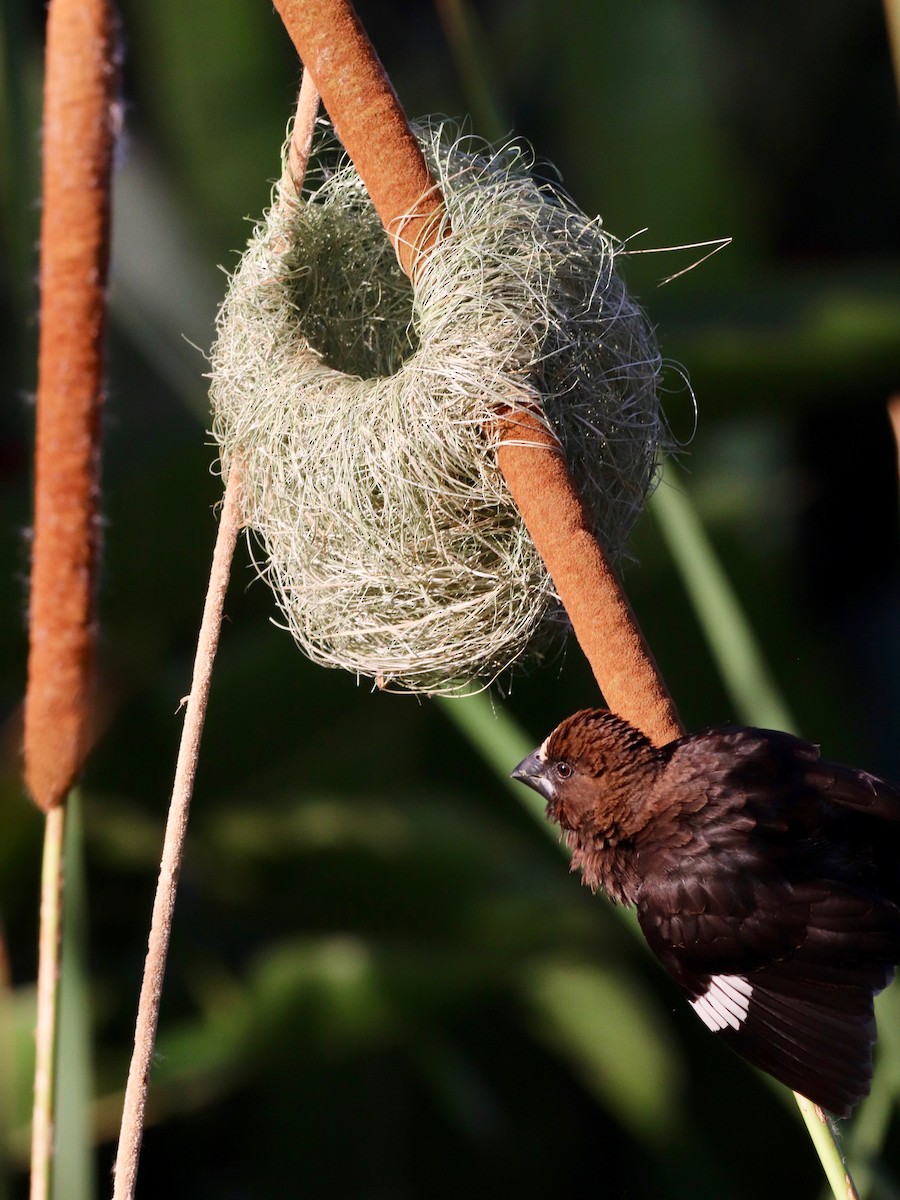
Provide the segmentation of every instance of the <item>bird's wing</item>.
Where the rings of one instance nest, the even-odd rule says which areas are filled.
[[[641,891],[638,900],[638,919],[649,944],[707,1026],[748,1060],[832,1112],[843,1117],[869,1088],[875,1029],[872,996],[888,983],[900,952],[900,915],[894,907],[834,885],[793,885],[746,878],[745,886],[715,887],[701,877],[687,875]]]
[[[686,822],[691,837],[678,836],[685,824],[675,804],[669,822],[671,851],[644,853],[637,914],[646,939],[706,1024],[748,1060],[837,1115],[845,1115],[869,1088],[875,1028],[872,997],[888,983],[900,958],[900,908],[898,904],[898,837],[900,793],[874,776],[822,760],[816,747],[786,734],[765,730],[725,729],[674,744],[665,781],[673,796],[691,796],[697,815]]]
[[[743,727],[725,727],[681,739],[666,748],[670,758],[669,769],[686,779],[701,777],[715,788],[739,788],[762,797],[777,808],[780,802],[796,803],[799,796],[806,796],[870,815],[895,828],[900,824],[900,789],[864,771],[822,759],[818,746],[785,732]]]
[[[813,761],[804,763],[803,784],[816,789],[817,794],[837,805],[864,813],[886,822],[893,827],[900,824],[900,791],[892,785],[877,777],[862,770],[839,764],[818,757]]]

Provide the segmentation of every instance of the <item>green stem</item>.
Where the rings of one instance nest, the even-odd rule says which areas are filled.
[[[41,881],[38,981],[37,986],[36,1063],[35,1067],[30,1200],[49,1200],[52,1181],[54,1128],[54,1107],[57,1081],[56,1052],[58,1029],[61,928],[63,896],[63,850],[65,830],[65,804],[52,808],[46,815]]]
[[[15,1091],[14,1048],[15,1044],[14,1003],[7,942],[5,930],[0,924],[0,1200],[9,1200],[11,1184],[10,1160],[13,1135],[13,1115],[15,1111]]]
[[[822,1110],[795,1092],[796,1099],[811,1139],[821,1162],[825,1174],[836,1200],[859,1200],[859,1195],[847,1168],[832,1126]]]
[[[56,1068],[54,1172],[52,1191],[53,1200],[88,1200],[97,1194],[94,1176],[91,1049],[91,1030],[87,942],[87,909],[81,793],[76,787],[68,798],[64,853],[65,869],[65,901],[61,924],[62,957],[60,978]]]

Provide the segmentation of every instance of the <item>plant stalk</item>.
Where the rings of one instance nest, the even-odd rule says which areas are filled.
[[[222,614],[234,550],[240,527],[240,477],[236,463],[228,477],[198,642],[170,804],[137,1015],[134,1046],[126,1088],[114,1177],[114,1200],[130,1200],[134,1196],[145,1117],[150,1072],[158,1022],[166,960],[171,934],[176,890],[183,859],[189,811],[209,693],[212,669],[221,628]]]
[[[66,805],[58,805],[46,814],[41,879],[39,951],[37,994],[36,1050],[32,1131],[30,1200],[50,1200],[53,1175],[55,1101],[57,1086],[57,1049],[63,890],[63,856]]]
[[[189,812],[209,694],[212,670],[221,630],[224,603],[236,541],[242,525],[240,465],[236,460],[229,470],[195,659],[193,676],[179,750],[137,1014],[134,1047],[126,1088],[115,1170],[113,1200],[133,1200],[146,1113],[150,1071],[158,1024],[165,967],[171,933],[178,880],[183,859]],[[282,186],[300,195],[306,171],[319,100],[311,74],[304,73]]]

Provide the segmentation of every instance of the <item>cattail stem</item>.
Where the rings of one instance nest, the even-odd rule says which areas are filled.
[[[313,136],[320,103],[319,94],[310,72],[304,71],[300,87],[289,146],[287,166],[283,182],[285,186],[290,186],[298,198],[301,194],[312,147]]]
[[[227,481],[197,648],[192,682],[179,750],[136,1021],[134,1047],[126,1088],[116,1162],[113,1200],[130,1200],[134,1197],[146,1109],[151,1064],[158,1025],[165,966],[171,935],[177,886],[183,857],[189,811],[207,707],[213,664],[220,635],[225,596],[241,520],[241,483],[239,462],[233,462]],[[301,86],[283,185],[300,194],[308,161],[319,100],[312,78],[306,73]]]
[[[401,265],[408,276],[414,273],[416,260],[436,241],[444,204],[397,97],[349,0],[275,0],[275,5],[305,67],[315,83],[336,132],[365,183],[373,203],[395,247]]]
[[[799,1108],[811,1139],[818,1155],[835,1200],[860,1200],[858,1191],[847,1168],[835,1133],[826,1115],[823,1110],[798,1093],[794,1093]]]
[[[534,418],[519,414],[503,423],[498,462],[521,515],[564,604],[575,633],[609,708],[643,731],[655,744],[663,745],[683,734],[675,707],[624,592],[603,549],[592,532],[587,515],[555,438]]]
[[[896,457],[898,473],[900,473],[900,394],[893,394],[888,398],[887,405],[887,412],[895,445]]]
[[[24,735],[25,780],[33,800],[46,814],[41,887],[35,1069],[30,1192],[32,1200],[49,1200],[53,1172],[65,799],[79,772],[90,741],[91,699],[95,631],[94,602],[99,481],[99,415],[102,400],[111,178],[117,86],[114,12],[107,0],[52,0],[48,10],[45,79],[40,278],[40,327],[36,421],[34,533],[29,614],[29,652]]]
[[[134,1196],[152,1058],[158,1022],[166,959],[170,940],[176,891],[183,857],[189,811],[207,705],[213,663],[219,639],[224,602],[235,545],[240,527],[240,471],[235,463],[228,477],[198,642],[169,811],[137,1015],[134,1048],[127,1081],[115,1170],[114,1200],[125,1200]]]
[[[63,888],[63,852],[65,829],[65,805],[59,805],[46,814],[41,882],[35,1071],[32,1130],[30,1200],[49,1200],[52,1183],[54,1148],[54,1122],[57,1070],[56,1052],[59,1026],[58,1015]]]

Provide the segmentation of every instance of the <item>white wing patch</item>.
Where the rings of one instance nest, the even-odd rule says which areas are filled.
[[[700,997],[691,1001],[692,1006],[708,1027],[714,1032],[729,1026],[734,1029],[739,1029],[747,1016],[753,987],[745,977],[737,975],[716,975],[711,978],[706,992]]]

